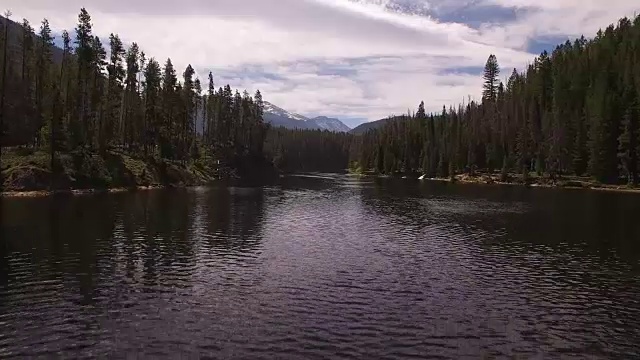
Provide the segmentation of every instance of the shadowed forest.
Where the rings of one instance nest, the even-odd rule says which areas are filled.
[[[602,183],[637,185],[640,143],[640,16],[632,20],[625,18],[601,31],[591,41],[583,37],[557,46],[552,53],[544,52],[534,59],[525,71],[510,69],[507,84],[499,81],[501,71],[496,57],[491,54],[485,66],[482,99],[455,106],[445,106],[438,114],[427,114],[422,102],[415,112],[381,121],[362,135],[346,139],[341,135],[329,135],[331,146],[341,147],[352,163],[351,167],[383,174],[417,173],[444,178],[463,173],[473,174],[479,170],[490,173],[499,172],[505,177],[509,174],[517,174],[526,180],[530,175],[555,179],[568,175],[590,178]],[[283,156],[288,162],[303,163],[297,150],[288,156]],[[297,147],[306,149],[304,142],[300,137]],[[344,158],[330,156],[342,162]]]
[[[135,42],[126,47],[117,34],[110,34],[106,47],[92,31],[92,18],[86,10],[82,8],[75,30],[62,32],[63,49],[55,48],[50,23],[45,18],[36,32],[26,18],[20,25],[3,19],[1,96],[0,125],[3,130],[2,146],[10,148],[3,155],[3,177],[10,187],[44,187],[47,178],[53,178],[54,188],[75,185],[98,186],[126,185],[163,180],[190,184],[216,176],[221,163],[237,168],[246,163],[262,164],[264,138],[268,127],[262,121],[263,109],[262,96],[258,90],[253,96],[246,92],[233,91],[229,85],[216,89],[213,77],[210,73],[207,84],[201,84],[190,64],[182,71],[175,68],[170,59],[160,61],[146,55]]]
[[[105,46],[92,31],[91,16],[82,8],[75,30],[62,32],[63,49],[55,47],[50,26],[46,18],[35,31],[26,19],[20,24],[3,19],[0,124],[2,130],[2,172],[5,188],[13,189],[87,186],[120,186],[163,183],[193,184],[232,174],[259,173],[265,169],[285,171],[350,171],[394,175],[422,174],[430,178],[452,178],[456,175],[499,174],[502,181],[517,178],[526,183],[532,176],[553,182],[564,177],[579,177],[605,184],[638,184],[640,136],[640,17],[624,19],[600,31],[591,40],[584,37],[557,46],[551,53],[542,52],[525,70],[509,69],[506,84],[501,81],[505,72],[493,54],[486,60],[481,100],[443,107],[441,113],[427,113],[422,102],[415,112],[378,121],[362,134],[271,128],[263,122],[263,94],[233,91],[229,85],[215,88],[215,75],[210,73],[204,86],[190,65],[178,74],[170,59],[160,61],[146,55],[136,43],[126,45],[113,33]]]

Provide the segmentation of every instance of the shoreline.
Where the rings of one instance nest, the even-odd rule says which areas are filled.
[[[531,177],[529,183],[525,184],[522,180],[520,175],[510,174],[508,178],[512,181],[500,181],[500,175],[493,175],[481,174],[474,176],[470,176],[466,174],[461,174],[455,175],[454,179],[438,177],[420,179],[415,176],[389,175],[381,175],[370,172],[362,173],[349,172],[348,174],[355,176],[385,179],[399,179],[436,182],[441,182],[453,184],[471,185],[504,186],[547,189],[570,190],[583,190],[640,194],[640,186],[632,187],[624,185],[601,184],[587,178],[568,177],[562,178],[553,182],[540,182],[540,177]]]
[[[514,181],[502,182],[486,175],[474,177],[466,175],[456,175],[455,179],[445,178],[425,178],[421,180],[413,177],[403,179],[467,185],[506,186],[517,187],[546,189],[569,190],[575,191],[580,190],[608,192],[636,194],[640,194],[640,187],[631,187],[620,185],[614,185],[598,184],[581,180],[573,180],[569,179],[556,183],[545,183],[533,182],[529,184]],[[96,188],[78,189],[50,190],[39,190],[5,191],[0,193],[0,198],[33,198],[54,196],[58,195],[75,196],[79,196],[103,194],[109,194],[167,189],[183,189],[210,185],[212,182],[188,185],[149,185],[130,187]],[[350,174],[360,176],[378,178],[400,178],[400,177],[369,174]]]
[[[58,170],[52,174],[49,156],[45,151],[37,151],[22,155],[18,150],[14,149],[3,155],[2,179],[4,187],[0,193],[0,198],[29,198],[55,196],[75,196],[142,191],[161,189],[178,189],[208,185],[220,181],[250,181],[254,179],[276,178],[278,172],[269,161],[262,157],[246,157],[234,159],[231,163],[217,163],[210,159],[198,162],[182,163],[178,161],[148,157],[136,157],[123,153],[109,152],[105,155],[93,153],[77,155],[68,153],[61,153],[57,155]]]
[[[509,182],[498,181],[492,178],[487,181],[487,177],[477,177],[473,178],[465,175],[456,175],[455,181],[448,178],[426,178],[420,181],[448,182],[447,183],[467,185],[471,184],[493,186],[511,186],[527,188],[553,189],[564,190],[576,190],[601,191],[623,193],[631,193],[640,194],[640,187],[630,187],[622,185],[617,185],[597,184],[592,182],[582,181],[578,181],[567,179],[565,184],[561,182],[557,183],[545,183],[533,182],[529,184],[525,184],[521,182],[507,181]]]
[[[29,198],[46,197],[59,195],[74,196],[79,196],[103,194],[109,194],[131,192],[155,190],[174,188],[187,188],[191,186],[173,186],[152,185],[148,186],[141,186],[133,188],[118,187],[102,189],[98,188],[80,189],[50,190],[36,190],[14,191],[5,191],[0,194],[0,198]]]

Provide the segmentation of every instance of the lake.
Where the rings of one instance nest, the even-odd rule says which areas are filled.
[[[636,358],[640,356],[640,196],[633,194],[439,183],[397,179],[362,179],[340,175],[308,175],[283,178],[279,185],[261,188],[218,187],[56,198],[2,199],[0,265],[0,358],[56,356],[67,358],[103,357],[300,359],[511,358]]]

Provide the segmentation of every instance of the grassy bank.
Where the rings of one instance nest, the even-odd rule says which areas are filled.
[[[210,159],[185,163],[150,157],[136,157],[125,153],[109,152],[102,156],[96,153],[80,152],[57,154],[53,170],[48,152],[17,148],[3,151],[2,160],[3,195],[39,195],[51,192],[77,192],[75,193],[102,191],[118,189],[133,189],[174,186],[190,186],[206,184],[214,180],[231,174],[230,169],[220,166]]]

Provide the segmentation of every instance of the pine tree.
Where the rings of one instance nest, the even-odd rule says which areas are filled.
[[[36,80],[36,108],[38,120],[36,127],[36,132],[40,131],[41,127],[50,119],[50,114],[48,108],[50,104],[49,93],[49,89],[51,84],[50,71],[52,60],[53,37],[51,35],[51,29],[48,20],[44,18],[39,31],[39,45],[37,49]],[[40,139],[38,135],[35,139]]]
[[[68,96],[63,96],[63,92],[69,93],[69,86],[71,78],[69,68],[70,42],[71,42],[69,34],[65,29],[62,34],[63,46],[63,51],[59,76],[56,82],[54,82],[54,101],[53,118],[55,123],[51,130],[52,132],[53,145],[57,150],[66,145],[68,129],[65,129],[65,115],[68,110]],[[55,154],[52,150],[52,170],[54,169],[55,161]]]
[[[416,118],[419,119],[426,119],[426,115],[424,102],[422,100],[419,105],[418,110],[416,114]]]
[[[27,19],[23,19],[22,26],[23,33],[22,42],[22,74],[21,78],[23,82],[29,82],[29,75],[30,59],[32,54],[34,43],[34,30]]]
[[[631,76],[626,76],[624,95],[624,101],[626,108],[622,121],[621,128],[621,133],[618,140],[619,144],[618,155],[622,163],[623,171],[627,178],[627,183],[634,186],[638,184],[638,167],[640,146],[639,142],[640,132],[640,112],[638,108],[637,98],[637,93],[633,85]]]
[[[7,10],[4,14],[5,19],[7,19],[4,23],[5,25],[3,31],[3,56],[2,69],[0,81],[0,152],[0,191],[2,191],[4,187],[3,185],[4,179],[2,175],[2,148],[4,144],[5,132],[4,123],[6,90],[7,75],[6,77],[8,67],[7,63],[8,57],[9,21],[12,14]]]
[[[482,95],[483,101],[487,101],[494,102],[497,100],[499,82],[498,78],[500,71],[496,56],[491,54],[486,62],[483,76],[484,80],[483,91]]]
[[[186,161],[191,148],[193,123],[196,115],[195,110],[196,99],[195,88],[195,83],[194,79],[195,71],[190,64],[188,65],[183,74],[183,94],[182,92],[184,108],[183,111],[184,114],[182,126],[182,139],[183,137],[181,152],[182,160]]]
[[[63,112],[63,117],[71,112],[70,100],[71,88],[72,72],[70,68],[70,55],[72,51],[71,40],[70,36],[67,30],[64,30],[62,34],[63,46],[63,57],[61,67],[60,78],[60,82],[59,86],[61,93],[64,88],[64,97],[62,97],[63,105],[64,103],[62,114]]]
[[[215,86],[212,72],[209,72],[208,79],[208,89],[206,106],[207,108],[207,113],[206,122],[207,124],[205,138],[207,139],[207,143],[210,144],[212,143],[212,129],[215,129],[215,103],[216,101]]]
[[[107,148],[113,144],[117,126],[120,122],[121,114],[121,108],[123,101],[123,83],[125,75],[123,60],[126,53],[123,45],[118,35],[112,33],[109,38],[110,56],[109,63],[107,67],[107,85],[106,114],[103,135],[99,146],[103,153]]]
[[[197,78],[195,79],[194,88],[194,110],[196,121],[194,121],[194,137],[196,133],[197,135],[197,130],[195,125],[197,124],[197,120],[200,116],[198,111],[202,110],[200,106],[201,105],[202,97],[202,86],[200,81],[201,80]],[[203,119],[203,124],[204,122],[204,117]]]
[[[103,74],[106,70],[107,66],[106,57],[106,52],[98,36],[95,36],[91,44],[92,49],[91,74],[91,81],[90,102],[89,107],[91,116],[90,131],[91,140],[90,144],[98,143],[99,144],[104,143],[103,139],[105,130],[104,128],[105,108],[104,102],[105,98],[104,81]]]
[[[149,147],[154,148],[156,144],[160,144],[161,120],[162,116],[161,95],[161,87],[162,75],[160,65],[154,58],[151,58],[146,66],[144,71],[145,85],[144,87],[145,121],[144,148],[145,156],[148,155]]]
[[[92,76],[91,65],[93,57],[92,50],[92,43],[93,41],[91,17],[85,8],[82,8],[78,17],[78,23],[75,30],[76,34],[76,61],[78,66],[77,75],[77,95],[76,100],[77,108],[76,115],[79,120],[79,124],[75,127],[78,131],[75,137],[81,145],[90,145],[88,117],[89,85]]]
[[[175,138],[178,133],[178,125],[173,123],[177,113],[177,77],[176,72],[170,59],[167,59],[163,70],[162,87],[162,105],[163,123],[160,136],[161,140],[160,147],[161,153],[161,157],[171,159],[175,157],[175,145],[171,142],[171,138]]]
[[[253,155],[258,157],[262,157],[263,153],[263,147],[266,130],[264,126],[264,122],[263,118],[264,114],[264,103],[262,95],[260,91],[261,90],[257,90],[254,96],[254,104],[255,110],[254,112],[255,124],[251,132],[252,134],[252,143],[250,146]]]
[[[131,149],[135,146],[134,141],[139,134],[138,127],[139,123],[137,117],[138,113],[137,108],[139,102],[138,91],[138,87],[139,59],[140,51],[138,45],[134,42],[129,48],[125,55],[126,66],[124,106],[123,107],[124,120],[121,126],[122,135],[124,140],[123,145]]]

